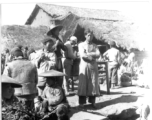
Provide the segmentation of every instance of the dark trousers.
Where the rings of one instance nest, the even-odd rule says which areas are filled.
[[[60,72],[63,72],[63,67],[62,63],[61,58],[57,58],[57,69],[56,70]],[[57,77],[58,83],[60,87],[63,87],[63,77],[61,76],[62,77]]]
[[[87,97],[85,96],[79,96],[79,104],[86,104]],[[88,102],[94,104],[95,102],[95,98],[97,97],[93,96],[88,96]]]

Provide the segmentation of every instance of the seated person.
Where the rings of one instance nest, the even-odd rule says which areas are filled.
[[[2,110],[1,108],[2,116],[2,120],[8,120],[15,116],[13,112],[11,111],[10,106],[12,107],[16,106],[16,102],[18,102],[18,99],[15,97],[14,92],[14,88],[18,88],[23,86],[16,81],[16,80],[5,75],[2,75],[1,79],[2,85]]]
[[[44,89],[42,96],[42,101],[40,105],[41,109],[37,110],[37,112],[41,114],[43,118],[43,119],[47,120],[48,119],[58,120],[62,120],[66,118],[66,120],[68,120],[68,116],[67,115],[69,107],[68,102],[67,102],[65,94],[62,88],[57,84],[56,79],[55,77],[47,77],[46,82],[46,87]],[[41,101],[40,98],[39,100]],[[38,109],[38,106],[37,107]]]

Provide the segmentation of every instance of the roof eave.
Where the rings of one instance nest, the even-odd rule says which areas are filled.
[[[26,25],[31,25],[37,14],[40,8],[38,5],[36,5],[32,12],[30,16],[27,20],[25,24]]]

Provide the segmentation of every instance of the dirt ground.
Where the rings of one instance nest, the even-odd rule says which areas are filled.
[[[114,89],[110,89],[110,94],[107,94],[106,84],[100,84],[101,94],[101,96],[97,97],[96,101],[97,109],[92,109],[90,105],[87,103],[83,109],[78,107],[78,97],[76,94],[78,81],[75,81],[74,93],[67,97],[68,100],[71,107],[71,111],[69,115],[70,116],[70,120],[95,120],[95,118],[96,117],[97,117],[96,119],[105,120],[110,116],[119,114],[122,110],[127,109],[131,111],[130,109],[134,110],[140,107],[143,102],[145,94],[148,90],[148,89],[133,85],[128,87],[118,87]],[[134,118],[134,120],[137,120],[137,118]],[[129,117],[128,113],[127,114]],[[110,120],[112,120],[111,118]],[[87,117],[84,117],[85,116]]]

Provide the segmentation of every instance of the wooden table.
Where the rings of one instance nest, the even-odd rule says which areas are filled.
[[[102,73],[106,73],[106,78],[107,90],[107,94],[110,94],[109,79],[109,70],[108,61],[99,61],[97,62],[99,66],[99,64],[104,64],[106,69],[104,70],[106,71],[102,71]]]

